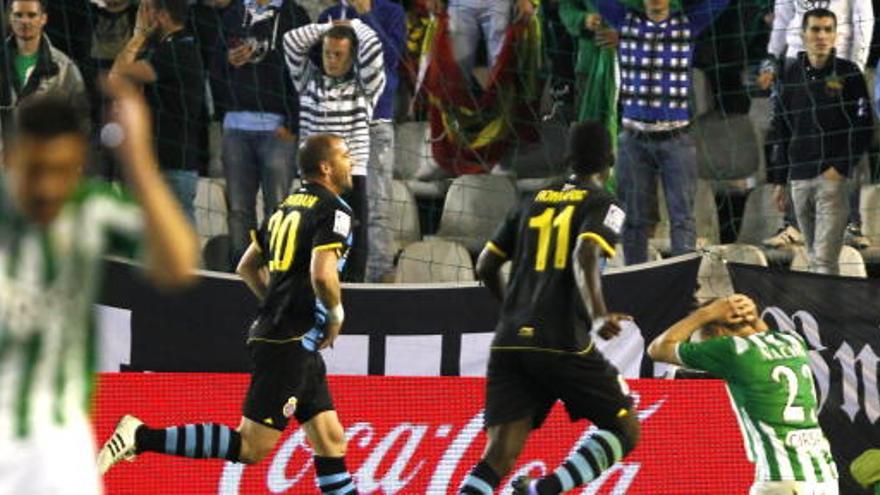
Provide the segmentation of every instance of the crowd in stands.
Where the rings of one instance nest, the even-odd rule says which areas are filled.
[[[344,136],[353,158],[354,188],[345,198],[355,210],[354,247],[345,277],[349,281],[391,282],[401,248],[395,179],[406,179],[410,191],[434,183],[439,194],[419,200],[441,200],[454,177],[478,174],[515,181],[521,194],[564,177],[559,144],[550,135],[576,121],[598,120],[615,141],[616,172],[607,185],[627,208],[622,242],[626,265],[648,261],[660,219],[669,219],[667,255],[692,252],[700,248],[698,185],[707,180],[721,208],[760,184],[772,184],[773,202],[786,213],[777,233],[762,241],[768,250],[805,244],[813,272],[838,274],[838,258],[845,243],[865,251],[872,243],[861,231],[860,180],[874,175],[874,118],[878,105],[872,102],[874,12],[868,0],[420,0],[5,0],[0,59],[0,129],[6,135],[16,108],[23,100],[45,93],[63,94],[80,107],[95,144],[88,174],[101,180],[120,181],[118,166],[106,149],[105,106],[97,83],[104,72],[140,83],[153,111],[154,136],[162,173],[190,219],[198,225],[195,202],[201,179],[222,180],[229,242],[221,268],[231,270],[250,242],[252,231],[296,185],[298,143],[313,133],[331,132]],[[747,163],[739,176],[724,168],[737,161],[736,146],[757,148],[762,165]],[[733,242],[742,206],[725,208],[722,222],[731,232],[709,242]],[[421,128],[425,153],[418,171],[401,172]],[[541,179],[538,186],[515,179]],[[419,234],[433,234],[425,221]],[[721,148],[734,150],[725,161]]]

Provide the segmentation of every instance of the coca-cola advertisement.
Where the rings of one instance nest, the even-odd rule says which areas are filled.
[[[348,437],[347,463],[361,494],[453,494],[479,458],[486,440],[481,426],[485,379],[457,377],[330,376],[336,406]],[[643,428],[640,444],[630,455],[592,483],[571,492],[581,494],[723,495],[748,493],[754,469],[746,458],[743,443],[723,382],[713,380],[679,381],[645,379],[629,381]],[[193,460],[145,453],[132,463],[121,463],[105,476],[107,494],[317,494],[311,453],[302,431],[293,423],[282,437],[274,453],[259,465],[247,466],[216,460]],[[186,423],[219,422],[237,426],[249,376],[240,374],[176,373],[113,373],[101,375],[94,415],[97,439],[107,438],[121,415],[131,412],[155,428]],[[592,432],[588,422],[571,422],[561,405],[556,407],[542,428],[534,432],[510,476],[525,474],[538,475],[551,471]],[[509,478],[504,481],[498,493],[509,494]]]

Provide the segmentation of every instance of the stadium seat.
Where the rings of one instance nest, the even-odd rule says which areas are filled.
[[[399,283],[465,282],[474,281],[475,277],[471,256],[463,245],[440,239],[430,239],[409,244],[403,251],[398,260],[395,282]]]
[[[697,247],[716,244],[720,243],[720,230],[717,207],[713,190],[709,182],[704,180],[698,180],[694,207],[694,211],[696,223]],[[668,212],[662,184],[658,183],[658,194],[659,222],[656,227],[654,235],[650,242],[659,252],[668,253],[671,249],[669,233],[670,226]]]
[[[761,245],[762,240],[774,234],[783,224],[783,213],[776,208],[773,199],[773,184],[763,184],[750,191],[745,204],[741,227],[738,235],[737,242],[743,244]]]
[[[199,178],[197,185],[197,190],[194,202],[195,210],[196,230],[200,239],[202,248],[210,238],[223,234],[228,234],[227,215],[227,206],[225,192],[225,179]]]
[[[235,270],[235,266],[230,266],[230,253],[231,247],[230,236],[227,234],[221,234],[208,239],[202,251],[202,265],[207,270],[223,272]]]
[[[860,210],[862,218],[862,233],[871,239],[873,245],[880,245],[880,184],[863,185],[861,189],[860,206]]]
[[[693,134],[696,142],[699,179],[718,181],[744,179],[758,173],[763,153],[759,148],[757,134],[754,125],[747,115],[722,116],[719,112],[711,112],[698,117],[695,121]]]
[[[504,168],[511,171],[520,179],[538,179],[558,175],[565,172],[564,156],[566,148],[567,133],[569,128],[568,124],[554,119],[539,123],[537,129],[539,135],[537,140],[533,142],[518,140],[510,146],[501,163]]]
[[[557,175],[553,176],[540,178],[518,178],[516,181],[516,188],[520,194],[533,194],[545,188],[550,187],[564,180],[566,176],[562,175]]]
[[[766,256],[758,247],[744,244],[727,244],[710,246],[704,250],[698,274],[698,282],[699,286],[696,297],[700,302],[717,297],[723,297],[733,294],[733,286],[726,266],[727,262],[742,263],[766,267],[768,263]]]
[[[856,249],[850,246],[844,245],[839,256],[840,275],[850,277],[863,278],[867,278],[867,272],[864,261],[860,252]],[[801,246],[794,247],[794,256],[791,265],[791,270],[796,271],[809,271],[809,258],[805,247]]]
[[[478,253],[511,207],[515,204],[517,196],[514,184],[509,177],[492,175],[467,175],[456,178],[452,183],[446,197],[436,237],[462,243],[471,253]]]
[[[413,179],[420,167],[426,166],[431,157],[430,134],[428,122],[403,122],[395,125],[395,145],[394,178],[405,180]]]
[[[418,210],[415,198],[412,193],[404,182],[400,180],[394,180],[392,184],[392,213],[393,235],[394,240],[397,245],[395,252],[397,252],[413,242],[420,240],[421,235]]]

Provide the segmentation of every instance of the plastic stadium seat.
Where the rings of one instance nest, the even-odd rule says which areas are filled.
[[[729,180],[744,179],[758,172],[763,154],[760,149],[754,124],[747,115],[722,116],[719,112],[714,111],[697,117],[693,134],[696,142],[699,178],[706,180]]]
[[[430,131],[428,122],[403,122],[395,125],[395,146],[394,177],[403,180],[413,179],[420,167],[427,165],[429,161],[433,161],[430,140]]]
[[[863,185],[861,189],[860,206],[860,210],[862,218],[862,232],[871,239],[873,245],[880,245],[880,184]]]
[[[464,282],[475,281],[474,270],[470,255],[465,247],[457,243],[439,239],[431,239],[413,243],[407,246],[399,257],[395,279],[395,283]]]
[[[844,245],[839,256],[839,261],[840,275],[844,276],[860,278],[867,278],[867,273],[864,261],[860,252],[856,249],[850,246]],[[809,258],[805,247],[801,246],[794,247],[794,257],[791,264],[791,270],[796,271],[809,271]]]
[[[446,197],[439,226],[436,237],[460,242],[472,253],[478,253],[517,200],[516,188],[510,178],[504,176],[488,175],[467,175],[456,178],[452,183]]]
[[[508,170],[512,171],[519,179],[537,179],[564,174],[565,170],[564,156],[566,151],[566,143],[569,125],[556,119],[552,119],[538,124],[536,129],[539,135],[536,141],[524,140],[518,140],[507,149],[501,160],[501,165]]]
[[[199,178],[197,185],[197,190],[194,202],[195,210],[196,230],[199,236],[202,246],[211,238],[222,234],[228,234],[227,215],[227,206],[225,192],[225,181],[221,179]]]
[[[398,246],[395,252],[400,249],[413,242],[420,240],[421,236],[418,210],[415,198],[412,193],[404,182],[399,180],[392,181],[392,215],[391,219],[393,226],[393,232],[394,240]]]
[[[743,244],[726,244],[711,246],[705,249],[698,274],[699,289],[696,296],[699,301],[704,301],[711,298],[728,296],[734,292],[729,273],[726,266],[726,262],[735,262],[767,267],[769,262],[763,252],[755,246]]]
[[[235,266],[230,266],[230,258],[231,244],[229,235],[223,234],[208,239],[202,251],[202,255],[203,265],[206,270],[218,271],[222,272],[229,271],[234,271]]]
[[[714,192],[710,183],[704,180],[698,180],[694,207],[697,241],[698,246],[716,244],[720,243],[720,230],[717,206],[715,201]],[[671,248],[669,233],[670,225],[665,195],[663,191],[662,184],[658,182],[658,212],[660,220],[656,227],[654,235],[649,243],[662,252],[669,252]]]
[[[745,204],[741,227],[736,242],[744,244],[761,245],[762,240],[773,235],[783,224],[783,213],[776,208],[773,199],[773,184],[763,184],[750,191]]]

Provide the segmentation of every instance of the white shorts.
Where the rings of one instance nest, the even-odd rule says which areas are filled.
[[[788,481],[764,481],[762,482],[755,482],[751,487],[748,495],[839,495],[839,490],[837,481],[820,483],[816,482]]]
[[[0,443],[0,495],[50,495],[98,495],[102,493],[102,483],[96,468],[95,460],[96,456],[91,427],[86,423],[74,423],[62,428],[53,427],[45,428],[35,436],[22,441],[3,439]]]

